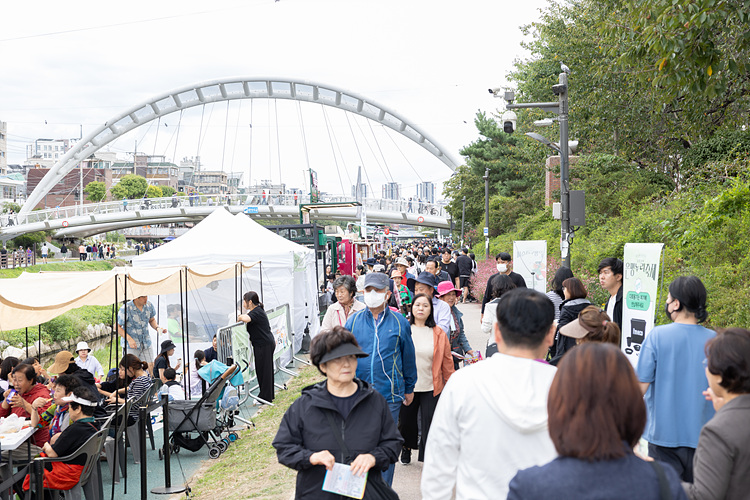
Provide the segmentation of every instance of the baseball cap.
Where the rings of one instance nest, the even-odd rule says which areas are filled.
[[[371,286],[379,290],[389,289],[389,279],[387,275],[383,273],[379,272],[373,272],[365,275],[364,288],[370,287]]]

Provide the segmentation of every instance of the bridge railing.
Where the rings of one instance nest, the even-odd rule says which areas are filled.
[[[36,210],[24,215],[4,214],[0,217],[0,225],[9,226],[72,218],[77,216],[103,214],[139,210],[163,209],[198,206],[242,205],[247,206],[293,206],[310,203],[310,195],[278,194],[265,193],[266,195],[261,194],[199,195],[122,200]],[[366,198],[363,203],[369,210],[402,212],[447,217],[444,203],[429,203],[412,200],[395,200]],[[319,202],[352,202],[356,199],[350,196],[322,195]]]

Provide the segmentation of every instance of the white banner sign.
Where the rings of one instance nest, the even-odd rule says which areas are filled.
[[[290,336],[291,328],[290,309],[288,304],[284,304],[267,312],[267,314],[272,332],[276,342],[274,354],[274,360],[278,359],[289,350],[291,341]]]
[[[513,271],[521,275],[525,280],[527,287],[541,292],[546,294],[547,262],[547,244],[546,240],[532,240],[528,241],[514,241],[513,248]]]
[[[659,243],[627,243],[624,248],[623,293],[623,305],[621,347],[633,365],[637,365],[640,350],[646,336],[654,326],[660,262],[663,244]]]

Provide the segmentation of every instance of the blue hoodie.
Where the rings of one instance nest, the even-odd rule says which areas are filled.
[[[403,315],[394,312],[387,306],[376,322],[369,309],[361,310],[347,320],[345,327],[353,333],[362,350],[370,355],[369,357],[360,359],[357,366],[356,377],[370,384],[390,402],[403,401],[405,395],[413,392],[417,377],[416,360],[410,325]]]

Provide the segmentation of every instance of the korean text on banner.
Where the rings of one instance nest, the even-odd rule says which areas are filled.
[[[659,243],[627,243],[624,248],[623,293],[623,309],[621,343],[621,348],[633,365],[637,365],[640,350],[646,336],[654,326],[660,262],[663,244]]]
[[[544,293],[546,292],[547,264],[547,244],[546,240],[531,240],[527,241],[514,241],[513,250],[513,271],[521,275],[524,279],[528,287]]]
[[[278,359],[290,348],[291,314],[290,308],[288,304],[284,304],[267,312],[268,317],[271,330],[276,342],[274,354],[274,361]]]

